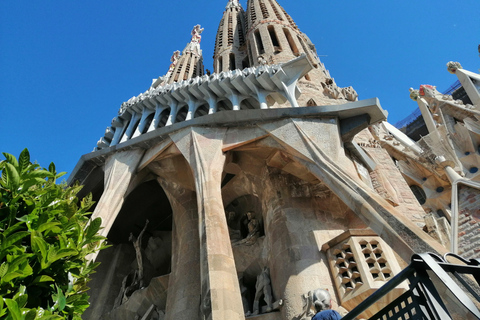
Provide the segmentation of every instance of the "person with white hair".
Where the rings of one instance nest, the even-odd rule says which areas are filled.
[[[313,292],[313,301],[316,312],[315,316],[310,320],[341,320],[341,315],[336,311],[331,309],[332,305],[331,297],[328,291],[322,289],[318,289]]]

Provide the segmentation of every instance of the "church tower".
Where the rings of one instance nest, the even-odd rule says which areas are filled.
[[[280,6],[276,0],[248,0],[247,18],[248,24],[247,40],[251,61],[254,65],[258,65],[263,58],[267,64],[275,64],[288,61],[304,53],[306,54],[312,64],[315,66],[319,63],[314,47],[308,43],[309,41],[300,30],[288,13]]]
[[[201,36],[203,29],[200,25],[196,25],[191,32],[192,37],[190,43],[187,44],[180,57],[176,51],[171,60],[172,63],[167,74],[170,77],[167,81],[168,84],[201,76],[204,74],[204,69],[202,51],[200,48]]]
[[[247,55],[245,38],[246,34],[246,27],[245,12],[238,0],[229,0],[219,26],[216,39],[214,54],[214,72],[217,73],[224,71],[239,69],[244,69],[250,65]]]

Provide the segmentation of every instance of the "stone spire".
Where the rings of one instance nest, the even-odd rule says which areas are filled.
[[[287,12],[280,6],[276,0],[249,0],[247,4],[247,24],[248,26],[247,41],[249,52],[251,59],[255,65],[261,64],[264,60],[267,64],[275,64],[288,61],[304,53],[306,54],[312,64],[316,67],[320,62],[317,56],[313,45],[308,38],[301,32],[296,24]]]
[[[247,55],[245,40],[246,26],[245,13],[238,0],[229,0],[220,23],[217,33],[214,54],[214,72],[218,73],[224,71],[239,69],[242,69],[250,66]]]
[[[191,32],[191,41],[187,44],[180,57],[176,52],[172,57],[172,61],[171,70],[169,70],[169,78],[167,83],[170,84],[203,75],[204,73],[202,50],[200,49],[201,35],[204,29],[200,25],[196,25]]]

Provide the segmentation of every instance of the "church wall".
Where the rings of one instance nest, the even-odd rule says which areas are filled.
[[[480,256],[480,248],[478,244],[480,241],[480,191],[463,185],[459,187],[458,195],[459,211],[459,229],[458,240],[459,254],[466,259],[477,258]]]

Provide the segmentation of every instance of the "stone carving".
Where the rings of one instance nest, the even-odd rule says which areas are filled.
[[[259,236],[260,227],[260,223],[259,222],[254,216],[254,212],[250,211],[247,212],[248,226],[248,232],[249,232],[246,238],[242,239],[239,241],[232,243],[233,246],[245,245],[249,246],[255,244]]]
[[[410,97],[412,100],[417,101],[419,97],[419,90],[416,90],[412,88],[409,89],[410,93]]]
[[[141,251],[141,246],[142,238],[145,232],[149,222],[147,219],[145,225],[139,236],[136,240],[133,234],[130,234],[129,241],[132,241],[135,249],[136,255],[137,265],[138,269],[130,272],[122,281],[122,285],[119,293],[114,303],[114,309],[118,307],[128,301],[129,297],[137,290],[144,287],[143,278],[144,273],[143,266],[143,259]]]
[[[259,57],[258,55],[257,61],[259,65],[267,65],[267,62],[264,57],[260,55]]]
[[[239,278],[239,283],[242,300],[242,302],[244,309],[244,313],[246,317],[250,316],[251,314],[250,307],[249,309],[248,293],[248,289],[244,284],[243,279],[243,275],[240,275]]]
[[[147,218],[145,225],[143,229],[140,233],[137,239],[136,240],[132,233],[130,234],[129,241],[132,241],[133,244],[135,249],[138,269],[138,276],[137,280],[140,288],[144,287],[143,278],[144,271],[143,268],[143,260],[141,250],[141,245],[143,236],[146,230],[149,223],[149,221]]]
[[[325,83],[321,83],[324,89],[324,91],[323,91],[325,95],[329,96],[334,99],[338,99],[343,98],[343,95],[341,89],[337,86],[333,80],[334,79],[326,79]]]
[[[455,74],[458,69],[463,69],[460,63],[458,62],[451,61],[447,63],[447,69],[451,74]]]
[[[357,101],[358,99],[358,94],[351,85],[342,89],[342,93],[345,98],[349,101]]]
[[[200,43],[201,41],[201,34],[204,30],[204,28],[201,28],[201,25],[197,25],[192,29],[191,36],[192,34],[191,42],[194,43]]]
[[[227,223],[229,231],[230,239],[231,242],[234,243],[238,242],[242,240],[241,229],[241,222],[238,218],[235,212],[231,211],[227,213]]]
[[[256,286],[255,284],[256,290],[253,307],[253,311],[252,315],[258,315],[260,312],[259,303],[260,305],[260,300],[262,296],[267,305],[266,312],[271,312],[273,309],[273,301],[272,290],[271,286],[270,275],[268,267],[264,267],[262,273],[257,276]]]

